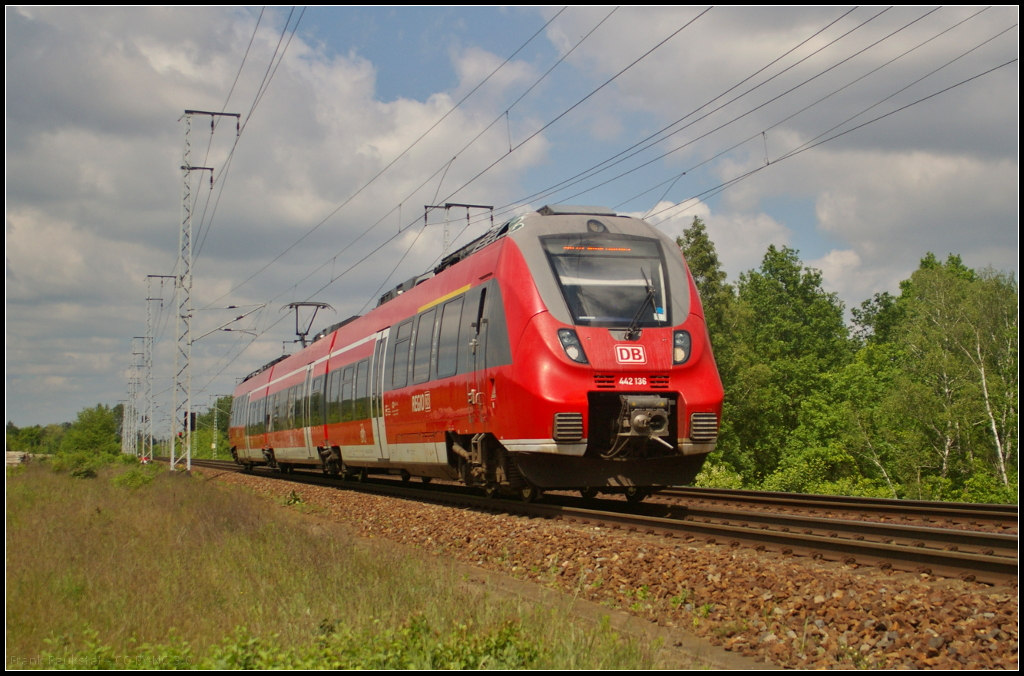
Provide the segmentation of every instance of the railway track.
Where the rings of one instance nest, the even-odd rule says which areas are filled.
[[[680,487],[660,490],[657,497],[680,501],[699,501],[703,504],[719,504],[750,505],[762,508],[791,509],[803,511],[852,513],[864,518],[875,516],[897,519],[908,519],[945,526],[952,525],[980,526],[989,525],[999,529],[1016,529],[1018,525],[1018,507],[1014,505],[1004,505],[924,501],[803,494],[786,494],[777,492]]]
[[[691,542],[730,547],[747,547],[789,555],[971,580],[992,584],[1017,585],[1017,535],[915,525],[892,524],[796,514],[784,514],[708,504],[710,491],[696,488],[703,497],[700,505],[647,503],[637,505],[618,500],[587,500],[561,495],[549,495],[545,502],[528,504],[516,500],[484,497],[473,489],[460,486],[415,484],[386,479],[372,479],[361,483],[345,482],[308,471],[282,474],[259,471],[260,475],[287,481],[355,490],[481,510],[514,513],[559,520],[580,526],[677,538]],[[192,460],[195,466],[231,471],[242,471],[230,461]],[[851,497],[833,501],[844,505],[844,511],[873,513],[870,499],[865,507]],[[748,506],[779,505],[780,495],[772,492],[760,503],[752,496],[742,501]],[[971,519],[969,506],[954,503],[952,510],[960,509],[961,518]],[[987,510],[1003,513],[1002,520],[1016,522],[1015,514],[1000,510]],[[789,505],[814,503],[796,495]],[[741,501],[733,492],[727,492],[732,505]],[[695,495],[687,488],[683,492],[692,501]]]

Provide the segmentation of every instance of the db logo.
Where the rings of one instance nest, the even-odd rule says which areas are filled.
[[[644,364],[647,362],[645,348],[641,345],[624,345],[620,344],[615,346],[615,351],[617,362],[621,364]]]

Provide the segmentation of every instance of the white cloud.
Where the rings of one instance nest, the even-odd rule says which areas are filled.
[[[673,239],[681,236],[684,230],[692,225],[694,217],[700,218],[705,224],[708,235],[714,244],[723,268],[727,273],[729,281],[735,281],[740,273],[759,266],[769,245],[783,246],[790,244],[792,234],[787,228],[765,213],[713,212],[705,202],[690,202],[678,204],[670,202],[661,202],[653,209],[648,220]],[[644,213],[633,213],[637,217],[643,217]]]
[[[7,260],[8,384],[40,395],[39,378],[63,378],[60,393],[91,392],[108,402],[122,398],[131,337],[145,332],[145,275],[170,273],[176,260],[180,218],[182,126],[178,121],[184,109],[220,110],[251,36],[256,17],[245,10],[152,8],[121,9],[8,9],[8,109]],[[505,93],[536,76],[531,65],[514,60],[377,181],[272,266],[238,291],[230,291],[320,222],[418,138],[465,93],[505,58],[473,46],[452,55],[459,80],[455,92],[438,91],[424,102],[401,98],[388,103],[376,99],[374,65],[353,54],[332,57],[303,41],[299,31],[245,129],[227,173],[224,162],[234,140],[233,119],[221,124],[211,142],[208,116],[193,118],[191,164],[212,167],[225,192],[209,191],[206,172],[194,182],[195,306],[275,302],[242,324],[262,330],[280,321],[279,304],[306,298],[391,236],[397,227],[414,224],[439,187],[440,177],[420,184],[497,115]],[[415,227],[316,296],[337,307],[340,318],[358,310],[405,252],[417,232]],[[496,166],[458,196],[459,201],[501,203],[515,195],[523,170],[546,159],[547,143],[542,136]],[[278,41],[284,16],[267,10],[227,110],[241,112],[245,119]],[[490,131],[449,166],[437,197],[441,200],[508,151],[507,129]],[[197,387],[237,354],[238,335],[214,334],[194,346]],[[236,376],[279,354],[292,323],[284,320],[228,370],[217,388],[229,392]],[[59,403],[41,409],[32,397],[8,399],[15,420],[70,419],[85,402],[58,393]],[[419,271],[440,252],[440,231],[425,233],[393,279]],[[164,341],[157,349],[157,364],[173,361],[170,290],[165,290]],[[196,334],[219,325],[223,311],[197,312]],[[401,222],[387,211],[405,199]],[[383,222],[354,244],[357,235],[383,218]]]

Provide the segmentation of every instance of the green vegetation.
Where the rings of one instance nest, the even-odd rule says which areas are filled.
[[[537,608],[522,601],[498,599],[441,563],[410,557],[386,544],[358,543],[341,526],[301,514],[301,503],[290,508],[239,490],[229,490],[195,476],[169,473],[153,466],[128,468],[112,465],[96,469],[96,478],[84,481],[34,462],[7,474],[7,601],[6,634],[8,667],[157,668],[530,668],[535,669],[652,668],[652,653],[604,628],[577,626],[566,608]]]
[[[75,423],[53,424],[43,427],[38,425],[25,428],[19,428],[9,421],[6,427],[6,450],[10,451],[37,454],[71,454],[80,453],[114,455],[120,453],[120,427],[123,408],[120,404],[112,408],[98,403],[95,408],[86,408],[79,412]]]
[[[8,422],[6,428],[6,451],[40,454],[53,454],[58,452],[65,434],[72,423],[51,424],[44,427],[39,425],[23,428],[16,427],[12,422]]]
[[[207,411],[197,415],[196,428],[192,433],[192,458],[214,459],[214,450],[212,446],[216,434],[216,458],[221,460],[230,459],[230,445],[228,441],[228,431],[232,400],[231,394],[217,398]]]
[[[770,246],[759,268],[742,274],[735,288],[728,284],[704,224],[697,217],[678,241],[704,300],[707,321],[726,393],[719,447],[695,482],[701,486],[978,502],[1016,502],[1018,449],[1017,392],[1018,287],[1014,276],[990,270],[970,270],[953,254],[943,263],[929,253],[911,277],[901,283],[901,295],[879,294],[853,310],[853,331],[843,323],[843,305],[835,295],[823,291],[821,272],[803,266],[795,250]]]

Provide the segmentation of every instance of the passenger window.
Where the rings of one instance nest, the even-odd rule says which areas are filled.
[[[357,364],[357,369],[355,389],[355,410],[354,415],[355,419],[360,420],[366,419],[370,417],[368,393],[368,381],[369,359],[365,359]]]
[[[320,376],[313,379],[311,386],[311,391],[309,397],[309,422],[310,426],[323,425],[323,393],[322,393],[324,377]]]
[[[459,331],[464,301],[464,296],[445,304],[442,310],[441,323],[438,341],[437,376],[441,378],[455,375],[457,370],[459,340]]]
[[[417,322],[416,343],[414,355],[413,382],[417,384],[425,382],[430,379],[430,363],[434,321],[436,313],[436,307],[420,315]]]
[[[289,388],[284,391],[282,398],[282,418],[284,422],[283,429],[292,429],[294,426],[294,417],[293,413],[294,405],[294,388]]]
[[[342,421],[349,421],[353,420],[353,386],[354,366],[349,366],[344,369],[342,380]]]
[[[341,369],[331,372],[329,379],[328,402],[328,423],[336,423],[341,421],[341,403],[340,399],[341,389]]]
[[[281,416],[282,411],[280,403],[281,393],[279,392],[272,395],[272,400],[270,406],[270,414],[271,418],[269,431],[275,431],[281,428],[282,423]]]
[[[412,322],[411,320],[398,327],[395,345],[395,350],[392,365],[392,389],[400,388],[406,386],[408,382],[408,374],[409,356],[412,328]]]
[[[292,411],[292,428],[300,428],[305,427],[304,412],[304,402],[303,393],[304,385],[297,385],[292,388],[292,400],[293,404]]]

